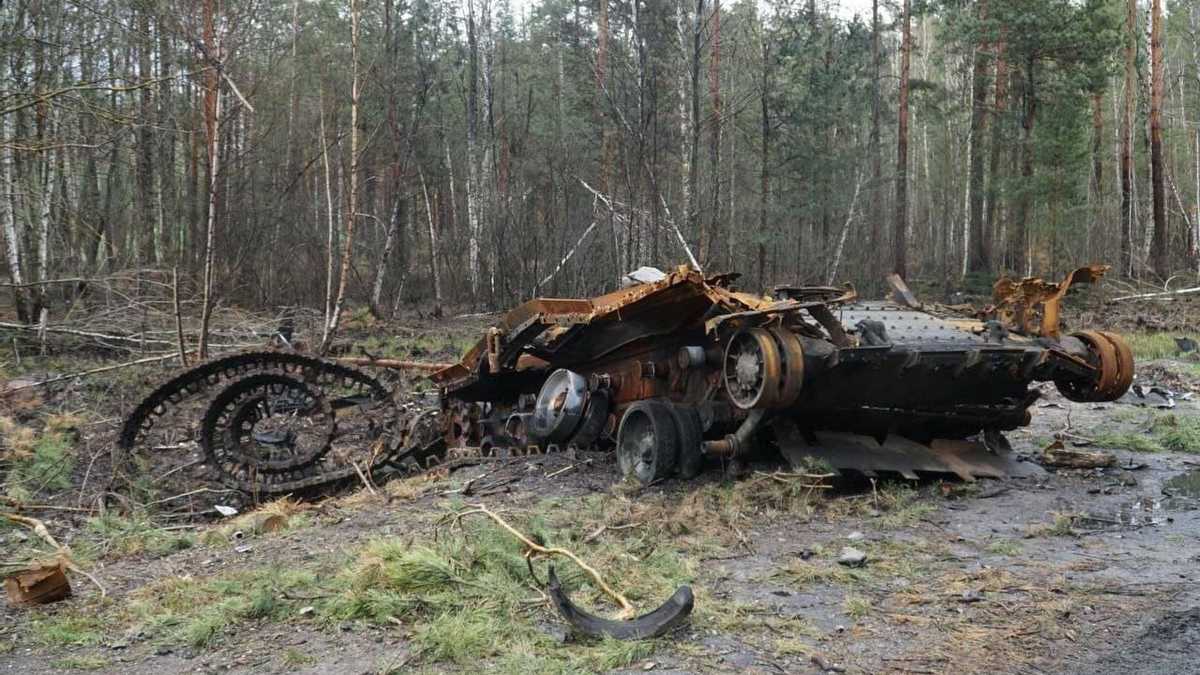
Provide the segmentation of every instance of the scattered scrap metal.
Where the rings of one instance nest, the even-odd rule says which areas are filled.
[[[1089,329],[1063,334],[1060,305],[1072,285],[1098,282],[1108,267],[1095,265],[1078,269],[1056,284],[1033,278],[997,281],[992,304],[981,311],[920,304],[897,277],[892,280],[895,301],[860,301],[852,287],[778,287],[768,296],[735,291],[736,273],[707,277],[683,265],[667,274],[630,276],[628,287],[590,299],[533,299],[504,314],[458,362],[437,368],[428,375],[438,387],[438,402],[429,406],[406,404],[373,376],[346,363],[286,352],[254,352],[219,358],[182,373],[154,390],[126,419],[118,444],[129,451],[146,443],[161,418],[186,399],[210,399],[198,433],[208,471],[227,484],[253,494],[295,493],[339,482],[428,466],[460,448],[614,448],[622,473],[646,485],[675,475],[692,479],[709,464],[737,464],[757,450],[775,448],[796,466],[814,457],[837,470],[898,473],[910,479],[924,473],[954,474],[965,480],[1015,471],[1002,432],[1029,424],[1034,382],[1051,381],[1071,401],[1111,401],[1123,395],[1133,380],[1134,361],[1128,343],[1113,333]],[[580,626],[593,622],[560,593],[555,603]],[[360,361],[355,364],[409,368],[414,364]]]

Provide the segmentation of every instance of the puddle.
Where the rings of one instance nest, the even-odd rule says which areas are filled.
[[[1162,493],[1170,499],[1190,501],[1194,503],[1200,502],[1200,469],[1194,469],[1182,473],[1164,482],[1162,486]]]

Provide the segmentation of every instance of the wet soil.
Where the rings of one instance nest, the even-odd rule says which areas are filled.
[[[964,483],[925,481],[901,513],[876,507],[880,492],[897,488],[861,482],[839,486],[814,513],[764,513],[740,532],[738,543],[698,558],[694,586],[706,612],[688,627],[656,644],[655,653],[630,665],[630,672],[893,673],[1200,673],[1195,657],[1200,641],[1200,454],[1115,452],[1119,464],[1109,469],[1044,471],[1029,477]],[[0,611],[0,673],[50,673],[91,662],[98,672],[156,674],[165,672],[242,673],[364,673],[406,668],[411,648],[403,628],[328,625],[302,620],[244,624],[207,649],[164,648],[136,635],[115,634],[87,647],[41,646],[30,641],[30,621],[63,609],[22,610],[4,606]],[[244,548],[200,546],[160,557],[133,557],[100,564],[94,571],[117,604],[154,580],[183,575],[205,576],[270,564],[282,568],[301,566],[335,549],[350,550],[375,536],[430,537],[443,496],[432,494],[413,501],[328,500],[315,507],[312,526],[257,539]],[[459,469],[453,485],[480,475],[490,482],[513,480],[483,501],[510,510],[529,508],[551,494],[570,507],[571,500],[610,491],[618,477],[614,459],[603,453],[518,458]],[[1102,427],[1138,429],[1145,425],[1123,404],[1092,405],[1067,402],[1047,386],[1030,427],[1009,434],[1016,453],[1031,457],[1056,432],[1087,436]],[[847,581],[831,575],[800,579],[788,569],[836,570],[839,550],[851,545],[868,553],[862,581]],[[723,481],[716,467],[694,482],[668,481],[640,493],[682,504],[698,486]],[[93,600],[95,591],[84,584],[66,609]],[[1173,415],[1200,415],[1196,402],[1180,401]],[[432,671],[474,671],[426,662]],[[70,522],[66,517],[50,521],[58,528]]]

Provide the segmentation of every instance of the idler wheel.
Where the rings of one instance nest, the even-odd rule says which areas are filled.
[[[1070,400],[1078,402],[1100,402],[1116,400],[1127,391],[1133,379],[1133,356],[1128,344],[1116,334],[1097,331],[1082,331],[1072,335],[1088,346],[1091,364],[1096,368],[1096,375],[1089,380],[1069,380],[1057,381],[1056,385],[1062,394]]]
[[[782,374],[777,403],[778,407],[790,406],[799,398],[804,378],[804,354],[802,345],[797,335],[780,326],[773,326],[767,330],[775,338],[782,357],[782,363],[781,370]]]
[[[561,443],[567,441],[579,427],[584,415],[587,398],[587,381],[583,376],[566,369],[558,369],[549,376],[539,392],[533,413],[528,422],[528,432],[531,440],[541,443]]]
[[[1118,398],[1124,394],[1132,384],[1134,377],[1134,359],[1130,345],[1118,334],[1107,331],[1099,331],[1100,335],[1109,341],[1116,350],[1119,374],[1113,390],[1114,398]]]
[[[632,476],[639,482],[646,485],[668,477],[675,466],[678,453],[678,435],[674,418],[669,404],[654,400],[642,400],[634,403],[626,410],[620,424],[617,437],[617,447],[618,463],[624,476]]]
[[[776,339],[766,330],[759,327],[738,332],[731,337],[726,347],[724,358],[723,379],[726,390],[732,402],[740,409],[769,408],[778,404],[782,379],[782,360]]]

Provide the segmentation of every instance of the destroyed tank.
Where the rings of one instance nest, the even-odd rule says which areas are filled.
[[[623,473],[645,484],[676,475],[690,479],[709,461],[739,462],[757,449],[775,447],[796,466],[809,456],[838,471],[894,472],[913,479],[923,472],[954,474],[964,479],[1008,474],[1015,469],[1002,433],[1030,423],[1029,408],[1039,395],[1033,383],[1051,381],[1066,398],[1077,401],[1110,401],[1122,396],[1133,380],[1133,357],[1122,337],[1105,331],[1059,332],[1059,304],[1072,284],[1097,282],[1107,267],[1093,266],[1078,269],[1060,283],[1003,279],[995,285],[995,303],[974,315],[918,303],[898,277],[891,277],[894,301],[862,302],[850,287],[779,287],[768,297],[733,290],[734,275],[706,277],[684,266],[660,278],[590,299],[533,299],[510,311],[457,363],[431,375],[441,387],[447,441],[451,446],[612,445]]]
[[[591,299],[533,299],[505,313],[457,363],[442,366],[360,358],[323,359],[281,350],[233,354],[187,370],[156,388],[128,415],[118,441],[122,448],[172,446],[152,439],[158,420],[190,399],[208,402],[196,434],[203,456],[180,467],[200,464],[210,477],[251,494],[290,493],[419,468],[465,453],[510,453],[572,448],[612,448],[623,473],[643,483],[696,476],[710,463],[734,469],[756,451],[777,451],[798,467],[814,458],[827,468],[865,473],[893,472],[912,479],[923,473],[954,474],[966,480],[1018,472],[1002,433],[1029,423],[1038,382],[1052,382],[1067,399],[1106,402],[1120,397],[1133,381],[1133,355],[1122,337],[1103,331],[1060,332],[1059,304],[1073,284],[1097,282],[1107,267],[1080,267],[1060,283],[1002,279],[995,285],[993,304],[980,310],[919,304],[897,276],[892,278],[893,300],[862,302],[851,287],[779,287],[767,296],[735,291],[736,275],[707,276],[683,265],[667,274],[646,268],[623,289]],[[436,405],[398,404],[401,396],[355,365],[426,369],[439,388]]]

